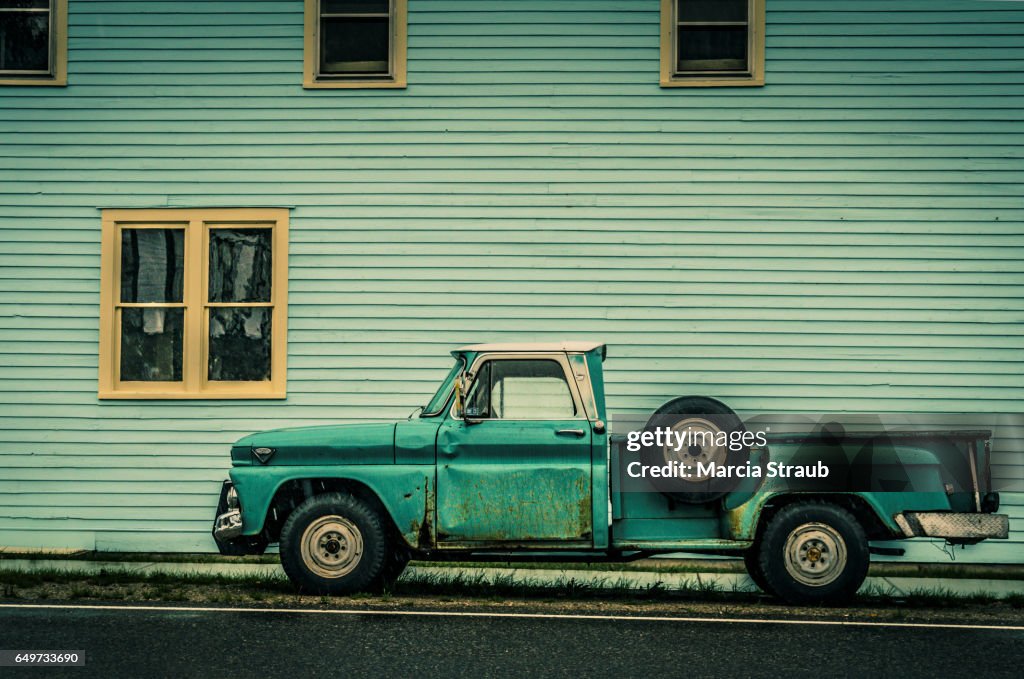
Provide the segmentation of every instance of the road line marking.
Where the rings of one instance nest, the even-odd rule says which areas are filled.
[[[362,615],[430,617],[458,617],[616,621],[714,623],[878,627],[981,630],[1002,631],[1024,631],[1024,626],[941,623],[916,623],[826,620],[793,620],[750,618],[728,618],[610,615],[582,614],[510,613],[455,611],[433,611],[333,609],[302,609],[234,607],[101,605],[23,604],[0,603],[0,609],[39,609],[168,612],[225,612],[248,613],[316,614],[357,616]]]

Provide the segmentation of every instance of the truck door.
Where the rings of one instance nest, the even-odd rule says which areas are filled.
[[[461,547],[507,545],[580,547],[593,545],[591,431],[565,354],[490,354],[479,357],[469,371],[472,381],[466,394],[465,421],[450,414],[438,434],[436,515],[438,546]]]

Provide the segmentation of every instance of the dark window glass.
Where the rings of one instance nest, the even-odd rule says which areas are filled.
[[[470,417],[505,419],[554,419],[573,418],[577,412],[561,364],[551,360],[496,360],[487,362],[481,367],[467,398],[466,415]]]
[[[678,33],[679,49],[679,59],[678,70],[683,71],[747,71],[747,31],[745,27],[702,26],[698,27],[681,26]]]
[[[746,22],[748,18],[748,0],[679,0],[678,20],[682,22]]]
[[[678,0],[676,35],[677,45],[677,70],[684,73],[749,72],[748,42],[749,22],[749,0]]]
[[[120,300],[127,303],[146,302],[181,302],[183,298],[184,250],[184,231],[180,229],[121,229],[121,285]]]
[[[380,18],[352,17],[350,18],[326,18],[322,20],[321,35],[320,72],[326,74],[387,74],[389,70],[389,21],[388,17]]]
[[[322,0],[320,24],[320,73],[327,75],[385,75],[389,73],[390,0]]]
[[[448,375],[439,387],[437,391],[422,411],[421,416],[429,416],[437,414],[447,401],[452,389],[452,380],[463,370],[464,359],[459,358],[451,369]]]
[[[182,349],[184,310],[180,308],[121,308],[121,321],[120,379],[124,381],[150,381],[173,382],[182,380]]]
[[[22,72],[23,71],[48,73],[50,68],[50,16],[48,0],[0,0],[0,71]]]
[[[271,349],[272,309],[266,307],[222,308],[209,309],[209,350],[208,379],[212,381],[264,381],[271,379]]]
[[[388,15],[390,2],[387,0],[322,0],[321,5],[321,10],[322,14],[379,14]]]
[[[209,259],[209,302],[271,302],[272,265],[272,229],[228,229],[219,228],[210,230]]]

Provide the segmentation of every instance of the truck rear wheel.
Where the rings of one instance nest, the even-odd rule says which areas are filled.
[[[759,558],[759,551],[756,547],[748,550],[743,555],[745,567],[751,579],[760,590],[767,594],[775,595],[768,584],[760,565]]]
[[[770,591],[789,603],[798,604],[840,604],[849,602],[866,579],[870,558],[868,541],[863,528],[850,512],[838,506],[823,503],[803,502],[783,507],[769,522],[763,534],[758,552],[758,563]]]
[[[280,554],[282,566],[288,576],[301,591],[329,595],[346,594],[371,589],[381,576],[389,550],[387,533],[377,512],[366,503],[352,496],[339,493],[330,493],[309,498],[293,511],[283,526],[280,542]]]

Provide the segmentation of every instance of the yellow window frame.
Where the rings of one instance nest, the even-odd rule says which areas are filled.
[[[678,87],[755,86],[763,86],[765,82],[765,0],[748,0],[748,61],[749,68],[747,74],[730,74],[714,76],[706,75],[679,75],[676,70],[678,41],[677,36],[678,21],[677,16],[678,0],[661,0],[660,86],[664,88]]]
[[[52,0],[50,10],[51,14],[50,35],[50,75],[31,75],[19,76],[0,73],[0,86],[67,86],[67,51],[68,47],[67,32],[67,26],[68,0]]]
[[[287,370],[287,283],[288,210],[284,208],[227,208],[205,209],[170,208],[166,209],[106,209],[102,211],[101,285],[98,397],[102,399],[274,399],[286,397]],[[267,228],[272,230],[272,263],[271,300],[267,303],[211,303],[208,296],[210,231],[219,228]],[[266,307],[272,309],[271,352],[271,380],[256,382],[208,381],[209,339],[209,310],[217,307]],[[184,263],[182,303],[121,303],[120,298],[121,264],[121,230],[126,229],[182,229],[184,233]],[[121,309],[135,307],[184,308],[182,382],[120,381]]]
[[[349,77],[334,75],[320,75],[319,70],[320,6],[321,0],[304,0],[304,66],[303,87],[309,89],[331,89],[402,88],[407,87],[407,0],[390,0],[391,30],[389,45],[389,74],[377,77],[357,76]]]

